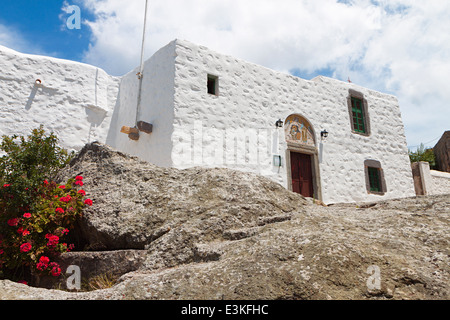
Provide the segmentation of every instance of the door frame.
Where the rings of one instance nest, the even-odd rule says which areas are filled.
[[[305,145],[301,145],[290,143],[289,142],[286,151],[286,164],[287,174],[288,188],[291,192],[293,190],[292,183],[292,175],[291,152],[297,153],[306,154],[311,156],[312,176],[313,189],[314,199],[322,201],[321,183],[319,165],[319,160],[318,151],[316,147]]]

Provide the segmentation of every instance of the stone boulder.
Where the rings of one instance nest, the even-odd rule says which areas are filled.
[[[58,178],[63,179],[80,174],[84,176],[85,188],[95,205],[87,209],[80,227],[86,249],[111,251],[81,252],[86,260],[77,260],[83,274],[97,268],[83,262],[104,259],[109,263],[99,263],[99,270],[108,265],[114,265],[114,251],[117,250],[117,264],[126,257],[123,252],[137,252],[130,259],[137,263],[124,264],[123,274],[117,284],[110,288],[89,292],[71,292],[28,287],[8,281],[0,281],[0,299],[68,299],[111,300],[124,299],[153,300],[227,300],[380,299],[450,299],[450,278],[449,195],[419,197],[358,204],[339,204],[326,207],[293,193],[266,179],[255,175],[224,169],[199,169],[180,170],[159,168],[96,143],[86,146]]]
[[[95,204],[86,210],[78,229],[78,237],[85,249],[98,250],[142,249],[162,236],[179,227],[193,224],[201,226],[203,231],[197,235],[204,240],[221,239],[223,234],[235,229],[256,227],[270,222],[290,219],[292,214],[303,210],[306,202],[302,196],[289,192],[278,184],[267,179],[253,174],[225,169],[213,169],[195,168],[184,170],[161,168],[139,159],[114,150],[107,146],[97,143],[92,143],[85,146],[76,156],[67,167],[60,172],[56,180],[62,182],[77,175],[83,176],[84,188]]]

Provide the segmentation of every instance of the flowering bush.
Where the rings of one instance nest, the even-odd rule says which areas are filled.
[[[52,261],[62,253],[71,251],[75,245],[67,243],[69,233],[76,219],[81,216],[83,207],[94,204],[91,199],[84,199],[86,191],[77,189],[83,177],[79,176],[75,179],[71,179],[62,187],[54,182],[50,183],[45,180],[40,187],[35,190],[36,201],[30,206],[9,210],[9,200],[12,196],[8,191],[9,186],[4,186],[0,192],[0,269],[7,278],[21,278],[25,276],[24,270],[28,269],[33,274],[58,276],[62,273],[60,267],[56,262]]]
[[[74,246],[68,243],[70,238],[70,231],[76,219],[80,217],[84,206],[93,204],[92,200],[84,199],[86,192],[80,189],[83,185],[83,177],[77,176],[63,185],[47,181],[59,170],[69,162],[73,154],[69,155],[67,151],[57,146],[58,139],[53,133],[47,136],[42,126],[38,129],[32,130],[32,134],[27,138],[15,136],[9,137],[4,135],[0,147],[6,154],[0,158],[0,277],[17,280],[24,283],[24,278],[29,278],[31,274],[45,274],[55,276],[59,276],[61,272],[59,265],[55,262],[55,258],[62,253],[72,250]]]

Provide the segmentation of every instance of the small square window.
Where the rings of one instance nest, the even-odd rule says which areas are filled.
[[[207,77],[207,92],[210,94],[218,96],[218,78],[217,76],[209,75]]]

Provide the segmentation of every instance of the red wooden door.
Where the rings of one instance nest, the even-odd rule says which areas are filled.
[[[306,197],[313,197],[313,184],[312,171],[311,156],[306,154],[297,153],[291,152],[291,163],[292,185],[293,191],[302,195]]]

